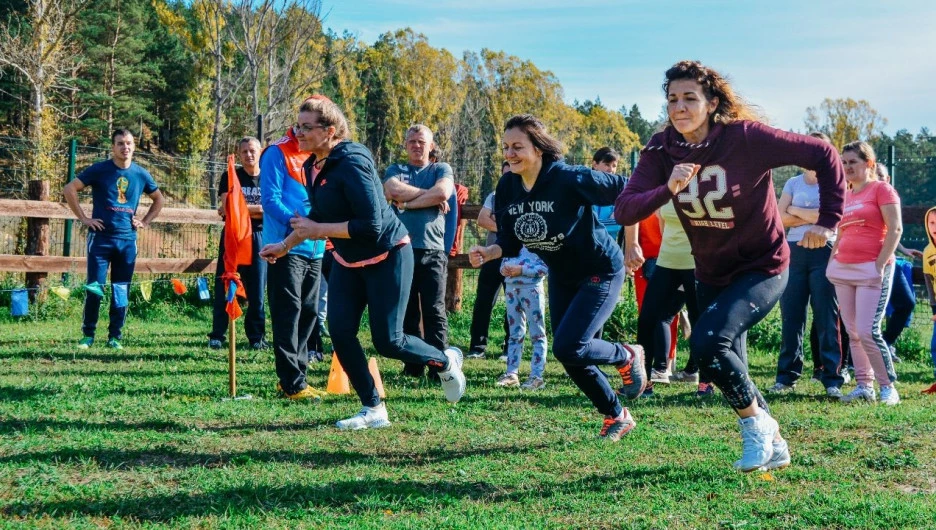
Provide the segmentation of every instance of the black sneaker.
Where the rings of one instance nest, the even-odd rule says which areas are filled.
[[[308,363],[312,364],[313,363],[324,362],[324,356],[322,352],[314,350],[310,350],[308,353]]]
[[[264,350],[269,348],[270,346],[262,337],[261,339],[255,342],[251,343],[250,347],[254,350]]]
[[[222,341],[217,339],[210,339],[208,342],[208,346],[210,349],[217,350],[222,348],[223,346]]]

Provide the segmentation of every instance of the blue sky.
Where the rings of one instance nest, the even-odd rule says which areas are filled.
[[[907,129],[915,133],[923,126],[936,130],[936,0],[778,0],[702,0],[698,1],[628,0],[322,0],[326,26],[340,34],[346,29],[370,45],[384,32],[408,26],[427,36],[431,45],[449,50],[459,58],[464,50],[494,49],[532,61],[540,68],[552,71],[563,85],[567,102],[599,98],[610,109],[637,103],[646,118],[657,117],[664,100],[660,87],[664,70],[680,59],[697,59],[729,76],[741,94],[762,108],[775,126],[802,131],[806,106],[818,106],[825,97],[865,99],[888,120],[885,132]]]

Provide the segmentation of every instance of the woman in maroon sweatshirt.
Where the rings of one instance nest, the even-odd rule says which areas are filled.
[[[844,184],[842,165],[833,146],[807,136],[776,130],[759,122],[757,113],[735,94],[728,81],[717,72],[695,61],[681,61],[666,71],[664,84],[669,124],[650,140],[628,185],[616,201],[615,218],[622,225],[634,224],[671,200],[692,246],[696,267],[698,305],[703,311],[694,327],[690,343],[691,355],[698,360],[702,372],[720,389],[739,416],[743,457],[734,464],[740,471],[766,470],[787,466],[791,459],[786,441],[780,436],[778,423],[770,415],[766,403],[748,375],[748,368],[737,353],[743,334],[771,311],[786,285],[789,256],[771,177],[771,168],[794,164],[816,172],[820,188],[819,220],[799,244],[810,249],[824,246],[842,215]]]

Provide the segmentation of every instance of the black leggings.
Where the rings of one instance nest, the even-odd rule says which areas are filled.
[[[349,268],[335,262],[329,278],[329,291],[334,294],[329,300],[329,316],[327,324],[338,359],[363,405],[372,407],[381,403],[373,379],[368,369],[367,357],[358,336],[364,310],[368,308],[369,324],[374,349],[383,356],[422,366],[430,366],[441,370],[447,367],[448,360],[443,352],[417,337],[403,334],[404,315],[413,277],[413,248],[408,244],[390,251],[386,259],[378,263],[358,268]]]
[[[671,324],[683,306],[687,308],[690,323],[694,324],[699,315],[696,297],[694,269],[683,270],[671,269],[657,265],[649,281],[638,318],[637,341],[645,350],[645,366],[648,374],[652,368],[662,372],[666,371],[668,362],[667,356],[673,340],[671,332]],[[690,355],[686,370],[694,373],[696,364]]]
[[[738,353],[746,331],[763,319],[776,305],[787,283],[788,273],[784,271],[776,276],[758,272],[745,272],[735,277],[731,283],[725,286],[718,286],[697,282],[697,296],[699,308],[705,308],[694,326],[690,341],[691,354],[698,362],[702,377],[713,382],[722,392],[731,407],[737,410],[747,408],[756,400],[759,406],[767,411],[767,404],[749,376],[746,360]]]

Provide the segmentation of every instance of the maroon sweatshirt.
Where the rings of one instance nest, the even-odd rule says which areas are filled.
[[[696,276],[699,281],[716,286],[728,285],[737,274],[754,271],[777,275],[788,267],[789,255],[771,176],[771,168],[793,165],[816,171],[820,192],[819,225],[833,230],[842,216],[844,193],[844,175],[840,158],[832,145],[808,136],[778,130],[757,122],[741,121],[726,125],[716,124],[701,144],[689,144],[672,126],[654,135],[643,151],[635,172],[615,203],[615,218],[621,225],[631,225],[650,215],[671,199],[691,244],[696,264]],[[677,163],[693,163],[703,166],[686,188],[674,197],[666,185],[673,169]]]

